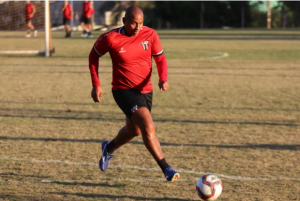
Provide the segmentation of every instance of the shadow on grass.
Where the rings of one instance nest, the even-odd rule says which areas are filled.
[[[20,178],[24,177],[39,178],[47,179],[46,178],[48,177],[42,176],[30,175],[18,174],[9,172],[7,173],[0,173],[0,178],[5,179],[3,180],[7,179],[18,178],[22,177]]]
[[[190,120],[186,119],[182,120],[174,119],[163,119],[155,118],[154,122],[164,122],[183,123],[187,123],[208,124],[221,124],[230,125],[234,124],[239,125],[252,125],[273,126],[281,126],[296,127],[300,126],[300,124],[293,123],[275,122],[248,122],[222,121],[212,121],[194,120]],[[96,117],[75,117],[69,116],[71,117],[63,116],[35,116],[21,115],[17,115],[3,114],[5,115],[0,115],[0,117],[22,118],[45,119],[49,119],[66,120],[97,120],[101,121],[118,122],[123,121],[125,122],[124,118],[116,118]]]
[[[75,67],[87,69],[87,72],[89,72],[88,69],[88,64],[28,64],[14,64],[12,65],[3,65],[4,67],[21,68],[21,69],[24,68],[34,67],[45,68],[49,69],[49,67],[54,68],[58,67],[65,68],[67,67],[72,68],[77,68]],[[110,65],[101,65],[101,68],[110,68],[111,70],[112,66]],[[20,71],[23,72],[28,72],[26,71]],[[36,71],[31,71],[34,72],[38,72]]]
[[[126,199],[124,198],[135,200],[153,200],[170,201],[187,201],[192,199],[188,199],[170,198],[166,197],[160,198],[156,198],[150,197],[152,198],[147,197],[135,196],[117,195],[101,194],[92,194],[76,193],[58,192],[56,193],[54,192],[50,194],[64,195],[63,196],[69,195],[73,195],[88,198],[104,198],[117,199],[115,200],[122,199]]]
[[[249,41],[254,40],[300,40],[300,38],[296,37],[294,38],[276,37],[263,38],[258,38],[252,37],[254,38],[240,37],[233,38],[229,37],[190,37],[182,36],[175,37],[163,36],[159,38],[161,39],[165,39],[180,40],[251,40]]]
[[[0,53],[0,59],[1,57],[8,58],[35,58],[39,57],[44,58],[46,57],[44,55],[36,54],[21,55],[19,54],[16,55],[12,54],[3,54],[1,55]],[[88,55],[82,55],[84,56],[80,55],[56,55],[54,54],[51,58],[74,58],[72,59],[81,58],[88,58]]]
[[[186,120],[168,119],[160,119],[156,118],[153,122],[164,122],[185,123],[190,123],[211,124],[228,124],[228,125],[232,124],[245,125],[260,125],[279,126],[283,126],[296,127],[300,126],[299,124],[292,123],[288,123],[268,122],[246,122],[220,121],[208,121],[194,120],[190,120],[184,119]],[[70,120],[97,120],[115,122],[125,121],[124,118],[111,118],[91,117],[78,117],[48,116],[38,116],[18,115],[11,115],[7,114],[9,115],[0,115],[0,117],[8,117],[25,118],[46,119]]]
[[[218,148],[239,149],[262,149],[283,150],[300,150],[300,144],[289,144],[291,145],[283,144],[256,144],[234,145],[223,145],[201,144],[194,144],[176,143],[160,142],[161,146],[165,146],[184,147],[214,147]],[[24,137],[16,137],[0,136],[0,140],[4,140],[25,141],[29,140],[34,141],[42,141],[49,142],[53,141],[70,142],[91,143],[101,143],[106,140],[96,139],[80,139],[58,138],[46,138]],[[145,144],[142,142],[132,141],[128,143],[130,144],[134,144],[143,145]]]
[[[287,67],[283,69],[281,68],[275,68],[269,67],[265,68],[261,67],[262,68],[246,67],[225,67],[227,68],[217,66],[209,67],[198,66],[198,64],[195,66],[188,65],[188,66],[182,66],[170,65],[169,63],[168,68],[171,69],[195,69],[202,70],[206,69],[211,70],[219,69],[226,70],[237,70],[266,71],[296,71],[300,70],[300,68],[298,67]],[[77,68],[75,67],[87,69],[88,65],[86,64],[34,64],[29,64],[31,65],[25,64],[14,64],[12,65],[4,65],[4,67],[21,68],[34,67],[45,68],[49,69],[49,67],[54,68]],[[193,62],[197,61],[197,59],[202,59],[201,56],[200,58],[182,59],[182,61],[186,62],[190,61]],[[112,69],[112,65],[103,65],[103,63],[100,67],[101,69],[103,68],[107,68]],[[180,59],[168,59],[168,61],[180,61]],[[26,73],[29,71],[12,71],[15,72],[19,72]],[[41,73],[36,71],[31,71],[35,73]],[[88,69],[85,73],[89,73]],[[48,72],[47,70],[45,73]]]
[[[66,109],[64,110],[54,110],[48,109],[50,110],[36,109],[14,108],[0,108],[0,111],[4,111],[6,112],[10,111],[29,112],[44,112],[42,113],[49,112],[56,112],[60,113],[69,112],[76,114],[96,113],[100,115],[102,113],[103,113],[101,110],[93,112],[89,111],[75,111],[77,110],[72,111],[67,108],[71,105],[87,105],[92,106],[96,104],[100,104],[102,106],[113,106],[118,107],[116,103],[108,104],[110,103],[96,103],[91,101],[90,103],[62,102],[64,101],[58,102],[30,102],[22,101],[24,102],[12,101],[0,101],[0,103],[11,104],[20,104],[24,105],[24,104],[53,105],[67,105]],[[230,107],[211,107],[203,106],[203,104],[199,102],[193,105],[185,106],[180,106],[180,108],[184,108],[202,110],[222,110],[243,111],[278,111],[295,112],[299,112],[300,110],[300,109],[277,108],[266,108],[236,107],[238,108]],[[178,106],[166,105],[163,106],[153,105],[152,108],[171,108],[178,109]],[[109,112],[106,113],[110,114],[124,114],[120,111],[119,113]]]
[[[71,182],[55,181],[50,181],[52,182],[48,182],[52,184],[67,185],[82,186],[97,187],[114,187],[118,188],[126,186],[123,184],[110,185],[105,183],[96,183],[80,182]]]
[[[270,75],[264,74],[249,74],[221,73],[210,73],[192,72],[168,72],[168,74],[173,75],[181,75],[179,76],[188,75],[203,75],[220,76],[224,76],[243,77],[282,77],[286,78],[295,77],[300,77],[300,75],[295,75],[289,74],[291,75],[283,74]],[[38,71],[40,72],[34,71],[9,71],[11,72],[18,73],[22,73],[22,74],[26,73],[33,74],[90,74],[90,72],[86,71]],[[112,72],[110,71],[99,71],[99,74],[112,74]],[[156,72],[152,72],[152,74],[156,75],[158,73]]]

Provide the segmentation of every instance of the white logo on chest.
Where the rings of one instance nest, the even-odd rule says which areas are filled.
[[[146,50],[149,48],[148,41],[144,41],[142,42],[141,42],[143,46],[143,49]]]
[[[121,47],[123,48],[120,48],[119,53],[123,53],[127,51],[123,49],[125,48]]]

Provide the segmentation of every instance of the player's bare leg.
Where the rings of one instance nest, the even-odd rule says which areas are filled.
[[[165,160],[160,144],[155,134],[155,126],[151,115],[149,110],[145,107],[141,107],[134,113],[133,113],[131,118],[134,123],[139,127],[142,133],[144,143],[148,150],[161,168],[165,176],[168,181],[173,181],[179,178],[180,176],[178,172],[171,168]]]
[[[140,135],[141,133],[141,132],[138,126],[131,121],[130,121],[128,117],[126,117],[126,126],[125,126],[122,128],[120,130],[117,136],[114,138],[115,146],[118,147],[118,148],[132,140],[135,137]]]
[[[30,33],[32,29],[32,32],[34,30],[34,26],[32,25],[31,21],[29,21],[26,23],[27,29],[27,33],[26,37],[30,37]]]
[[[86,26],[88,34],[87,37],[90,38],[93,36],[91,34],[92,30],[92,25],[91,24],[87,24]]]
[[[133,113],[131,118],[134,123],[139,127],[142,133],[143,140],[146,147],[156,161],[158,161],[164,158],[163,152],[162,152],[160,144],[155,134],[155,126],[151,115],[149,110],[145,107],[141,107],[134,113]]]
[[[107,168],[109,164],[109,160],[112,159],[113,155],[113,152],[118,148],[132,140],[135,137],[141,134],[141,132],[137,125],[136,125],[130,121],[128,117],[126,117],[126,126],[125,126],[119,130],[118,135],[111,141],[104,141],[102,144],[102,153],[101,157],[99,161],[99,166],[102,171],[105,171]]]
[[[87,36],[86,31],[87,28],[84,22],[80,22],[82,23],[80,24],[82,28],[83,32],[84,33],[80,36],[85,37]]]
[[[66,37],[71,37],[71,29],[69,25],[67,24],[65,24]]]

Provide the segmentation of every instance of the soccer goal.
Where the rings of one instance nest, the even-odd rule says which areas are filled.
[[[43,54],[47,57],[51,56],[54,52],[51,42],[51,26],[50,17],[49,0],[39,1],[33,1],[29,2],[25,1],[14,1],[0,0],[0,38],[1,42],[0,49],[0,54],[17,54],[21,55],[28,54]]]

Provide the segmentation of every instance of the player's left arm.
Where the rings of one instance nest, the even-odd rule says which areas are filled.
[[[71,20],[69,21],[73,22],[73,18],[74,14],[73,8],[74,7],[70,6],[70,10]]]
[[[31,12],[32,17],[33,17],[36,11],[36,9],[34,5],[32,7],[32,14]]]
[[[94,13],[94,10],[90,2],[88,12],[87,16],[88,14],[88,18],[91,18]]]
[[[163,50],[158,36],[156,32],[154,30],[153,35],[153,42],[151,52],[152,50],[152,56],[153,56],[156,63],[159,76],[159,81],[158,85],[160,89],[165,91],[168,90],[169,86],[169,85],[167,82],[167,72],[168,68],[166,58],[163,52]]]
[[[163,53],[160,55],[153,55],[154,59],[156,63],[159,76],[159,81],[158,85],[160,89],[160,90],[164,90],[164,91],[168,90],[169,86],[169,84],[167,82],[167,63],[165,55]]]

